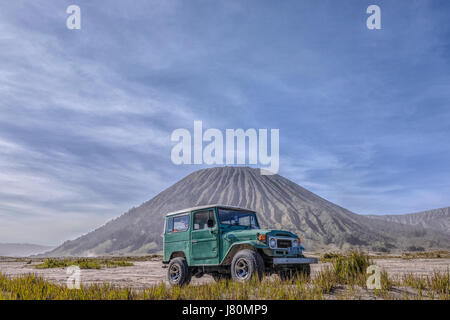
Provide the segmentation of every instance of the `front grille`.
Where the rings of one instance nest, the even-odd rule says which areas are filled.
[[[277,247],[280,248],[287,248],[292,247],[292,242],[291,240],[281,239],[277,239]]]

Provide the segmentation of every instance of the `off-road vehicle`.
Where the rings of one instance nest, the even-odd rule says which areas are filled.
[[[164,236],[164,254],[163,263],[168,269],[168,279],[170,284],[181,286],[189,283],[192,276],[199,277],[209,273],[216,281],[222,279],[233,279],[244,282],[254,277],[262,278],[264,275],[276,273],[283,279],[291,279],[301,273],[310,276],[310,263],[317,263],[317,259],[304,257],[300,238],[291,232],[280,230],[272,230],[260,229],[256,213],[250,209],[221,205],[209,205],[176,211],[167,215],[165,221]]]

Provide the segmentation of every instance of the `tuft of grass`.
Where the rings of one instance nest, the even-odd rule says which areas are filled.
[[[388,275],[387,271],[385,271],[384,268],[381,272],[381,276],[380,280],[381,284],[381,290],[386,291],[390,291],[391,289],[394,285],[394,281],[391,280]]]
[[[409,273],[408,274],[404,274],[402,275],[401,284],[405,286],[406,287],[410,287],[421,291],[426,289],[427,287],[427,283],[426,278],[414,275],[415,274]]]
[[[364,286],[366,279],[366,273],[367,267],[374,263],[373,262],[368,255],[362,252],[356,251],[352,251],[347,255],[338,255],[331,260],[333,270],[336,277],[336,281],[343,284],[355,285],[356,284]]]
[[[325,252],[320,258],[321,261],[324,262],[330,262],[339,257],[343,255],[342,254],[333,252]]]
[[[385,299],[389,299],[391,298],[390,294],[390,290],[392,289],[394,285],[394,281],[393,281],[389,278],[388,273],[384,270],[382,270],[380,279],[381,287],[380,289],[375,289],[373,290],[374,294]]]
[[[318,288],[318,289],[324,293],[331,293],[333,290],[338,284],[338,279],[332,269],[328,267],[326,267],[326,268],[318,273],[312,280],[313,285]]]
[[[431,276],[418,276],[411,273],[403,275],[400,282],[400,285],[413,288],[417,290],[419,295],[427,294],[429,298],[433,299],[435,298],[449,300],[450,298],[450,273],[448,269],[445,273],[435,271]]]
[[[448,269],[447,268],[447,272],[445,273],[434,272],[432,276],[427,278],[427,284],[429,289],[441,297],[441,299],[450,299],[450,273]]]

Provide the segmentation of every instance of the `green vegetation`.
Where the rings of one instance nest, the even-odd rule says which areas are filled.
[[[345,284],[352,284],[356,283],[363,286],[365,282],[366,277],[366,273],[367,267],[373,263],[369,256],[361,252],[355,251],[351,251],[347,256],[341,255],[336,257],[331,260],[333,266],[333,270],[338,282]]]
[[[13,278],[5,276],[0,273],[0,299],[27,300],[119,300],[140,299],[162,300],[181,299],[185,300],[198,299],[214,300],[219,299],[271,299],[292,300],[327,299],[331,298],[344,299],[360,299],[365,290],[352,283],[345,285],[339,282],[333,270],[329,268],[310,280],[304,277],[300,277],[293,282],[282,281],[278,278],[267,279],[262,281],[254,280],[248,284],[225,280],[198,285],[192,285],[181,287],[171,287],[162,283],[142,290],[135,290],[130,288],[113,286],[109,284],[82,286],[78,289],[71,290],[64,286],[51,283],[38,276],[30,274]],[[449,288],[449,273],[436,273],[429,277],[421,278],[409,274],[398,282],[387,280],[382,280],[382,290],[374,290],[375,295],[387,299],[450,299]],[[392,285],[397,286],[397,291],[402,291],[402,295],[395,295],[389,291]],[[406,290],[415,287],[416,293]]]
[[[313,283],[320,286],[326,292],[331,292],[336,288],[343,284],[353,288],[356,286],[365,287],[367,276],[366,271],[368,266],[373,264],[373,257],[361,252],[353,251],[346,255],[338,253],[326,253],[321,257],[321,261],[330,263],[331,267],[326,268],[313,279]],[[423,277],[412,274],[406,274],[400,279],[390,279],[386,271],[382,269],[381,276],[381,289],[374,289],[374,294],[385,299],[391,299],[395,296],[390,292],[393,287],[402,288],[411,288],[416,291],[409,293],[408,289],[403,292],[401,298],[406,299],[413,297],[417,299],[427,298],[432,299],[450,299],[450,288],[449,271],[442,273],[435,272],[430,276]],[[449,253],[446,251],[434,251],[436,252],[407,253],[401,256],[403,258],[434,258],[445,257]]]
[[[122,267],[133,266],[134,264],[130,262],[126,261],[115,261],[105,260],[104,263],[104,265],[108,268]],[[102,262],[103,264],[103,261]]]
[[[419,252],[406,252],[401,255],[401,258],[406,259],[435,259],[446,258],[450,258],[450,252],[448,251],[439,250],[439,251]]]
[[[321,261],[331,263],[331,269],[325,271],[331,274],[336,283],[341,283],[343,284],[364,286],[367,277],[366,273],[367,267],[373,263],[372,259],[365,253],[357,251],[351,251],[346,255],[338,253],[326,253],[321,257]]]
[[[435,259],[450,258],[450,251],[442,250],[438,250],[434,251],[416,252],[409,251],[411,252],[405,252],[397,254],[386,254],[381,252],[369,254],[366,255],[372,259],[392,259],[396,258],[403,259]],[[327,252],[322,255],[320,259],[323,262],[331,262],[334,258],[345,256],[344,254],[335,252]]]
[[[407,274],[403,275],[401,281],[404,285],[415,289],[418,291],[419,295],[423,295],[423,291],[429,291],[433,299],[437,296],[438,299],[450,299],[450,273],[448,269],[446,273],[442,273],[434,272],[433,275],[425,277],[420,277],[416,275],[412,274]]]
[[[134,264],[130,262],[122,260],[106,259],[82,258],[75,259],[67,258],[62,259],[54,258],[45,259],[43,263],[35,265],[35,268],[39,269],[58,268],[65,268],[72,265],[76,265],[80,267],[80,269],[99,269],[103,267],[110,268],[130,266],[133,266]]]
[[[334,259],[343,255],[339,253],[328,252],[326,253],[325,253],[321,256],[320,261],[325,262],[330,262]]]
[[[254,280],[248,284],[225,280],[218,282],[180,287],[170,287],[163,284],[155,285],[145,290],[133,290],[129,288],[114,287],[108,284],[99,285],[81,286],[80,289],[71,290],[66,287],[53,284],[35,275],[28,275],[15,278],[9,278],[0,274],[0,299],[40,300],[45,299],[58,300],[62,299],[89,300],[100,300],[145,299],[160,300],[183,299],[187,300],[194,299],[278,299],[323,299],[325,293],[320,286],[311,286],[306,279],[299,279],[293,284],[276,279],[272,281],[262,281]]]

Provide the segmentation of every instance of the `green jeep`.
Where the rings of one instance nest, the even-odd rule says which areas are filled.
[[[305,258],[302,253],[304,248],[300,245],[301,239],[291,232],[279,230],[270,230],[260,229],[256,213],[251,210],[237,207],[221,205],[210,205],[181,210],[168,214],[165,219],[164,238],[164,267],[168,267],[168,279],[170,284],[181,286],[189,283],[193,275],[198,278],[208,273],[217,281],[221,279],[233,279],[244,282],[249,280],[255,276],[261,278],[266,274],[276,273],[284,280],[292,279],[300,273],[310,276],[310,263],[318,263],[316,258]]]

